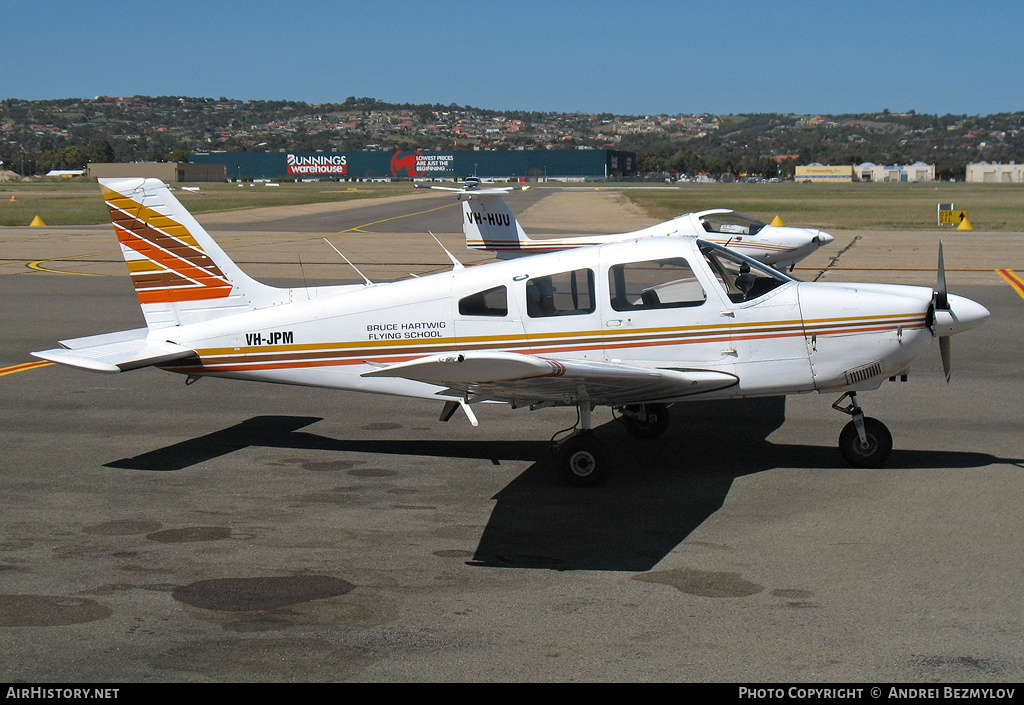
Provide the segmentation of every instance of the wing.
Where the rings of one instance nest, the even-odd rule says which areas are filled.
[[[482,189],[474,187],[472,188],[461,187],[457,188],[453,187],[447,187],[424,184],[414,184],[414,188],[438,190],[452,192],[467,196],[478,195],[485,195],[490,196],[505,195],[513,191],[526,191],[530,186],[512,187],[499,187]]]
[[[61,341],[62,348],[30,353],[32,355],[49,361],[99,372],[115,373],[169,362],[197,355],[194,350],[171,342],[147,340],[148,328],[132,330]]]
[[[464,396],[472,402],[489,400],[508,402],[518,406],[542,404],[574,405],[585,399],[598,406],[670,400],[732,386],[739,380],[733,375],[712,370],[648,368],[601,361],[563,359],[505,352],[470,351],[424,357],[364,373],[368,377],[398,377],[445,387],[443,394]]]
[[[466,190],[463,188],[449,187],[445,187],[422,184],[413,184],[414,188],[419,189],[428,189],[445,191],[454,192],[463,192]]]

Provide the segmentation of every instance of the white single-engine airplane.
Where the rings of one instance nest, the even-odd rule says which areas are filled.
[[[569,483],[580,486],[600,485],[610,471],[607,453],[591,431],[591,411],[600,405],[615,408],[632,436],[653,437],[665,430],[669,404],[690,400],[770,396],[817,391],[843,394],[833,407],[853,416],[839,438],[843,456],[854,466],[882,466],[891,450],[892,437],[882,422],[863,416],[856,394],[906,374],[912,361],[938,337],[948,380],[949,336],[979,325],[990,314],[980,303],[946,293],[940,244],[937,288],[872,284],[806,283],[723,247],[692,237],[646,238],[469,267],[391,283],[280,289],[255,281],[241,271],[158,179],[100,179],[102,189],[148,326],[144,328],[62,341],[61,348],[33,353],[36,357],[89,370],[114,373],[150,366],[187,375],[189,381],[206,376],[332,388],[439,400],[445,422],[461,407],[475,426],[474,403],[503,402],[518,407],[576,406],[579,413],[578,429],[559,445],[558,470]]]
[[[416,184],[418,188],[428,188],[454,192],[463,209],[463,228],[468,249],[494,252],[498,258],[504,259],[600,244],[652,237],[690,236],[727,247],[751,258],[779,268],[791,267],[821,247],[834,241],[833,235],[816,229],[771,225],[749,215],[728,209],[713,209],[684,214],[668,221],[633,232],[598,235],[533,239],[528,236],[503,199],[508,192],[529,188],[500,187],[481,189],[479,180],[467,179],[463,188]]]

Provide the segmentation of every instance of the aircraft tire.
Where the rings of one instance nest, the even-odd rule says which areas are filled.
[[[868,443],[868,448],[862,448],[855,423],[851,421],[843,428],[839,440],[839,448],[843,456],[851,466],[862,468],[875,468],[882,467],[887,461],[892,450],[893,444],[891,433],[883,423],[874,418],[864,417],[865,431]]]
[[[646,404],[647,420],[641,421],[624,414],[621,419],[627,431],[635,439],[651,439],[659,437],[667,430],[670,418],[668,408],[665,404]]]
[[[610,460],[605,446],[588,432],[581,432],[566,439],[559,448],[557,463],[560,475],[572,487],[596,487],[603,483],[610,474]]]

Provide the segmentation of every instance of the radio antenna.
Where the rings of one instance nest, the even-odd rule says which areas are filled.
[[[372,286],[373,284],[347,257],[326,238],[323,238],[328,245],[352,267],[364,280],[367,286]]]

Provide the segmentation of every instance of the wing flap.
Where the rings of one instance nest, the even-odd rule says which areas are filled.
[[[504,401],[519,405],[546,403],[573,405],[585,398],[593,404],[617,406],[632,403],[671,400],[732,386],[739,381],[734,375],[712,370],[648,368],[601,361],[559,359],[514,353],[471,351],[425,357],[365,373],[364,376],[399,377],[446,387],[443,394],[461,394],[476,400]]]
[[[102,373],[116,373],[148,366],[158,365],[196,355],[193,349],[167,341],[151,341],[146,338],[147,328],[132,330],[61,341],[62,348],[30,353],[34,356],[53,362]]]
[[[365,373],[363,377],[398,377],[432,384],[453,386],[462,384],[520,380],[557,374],[559,370],[557,365],[539,357],[514,353],[494,352],[472,352],[434,355],[392,365]]]

